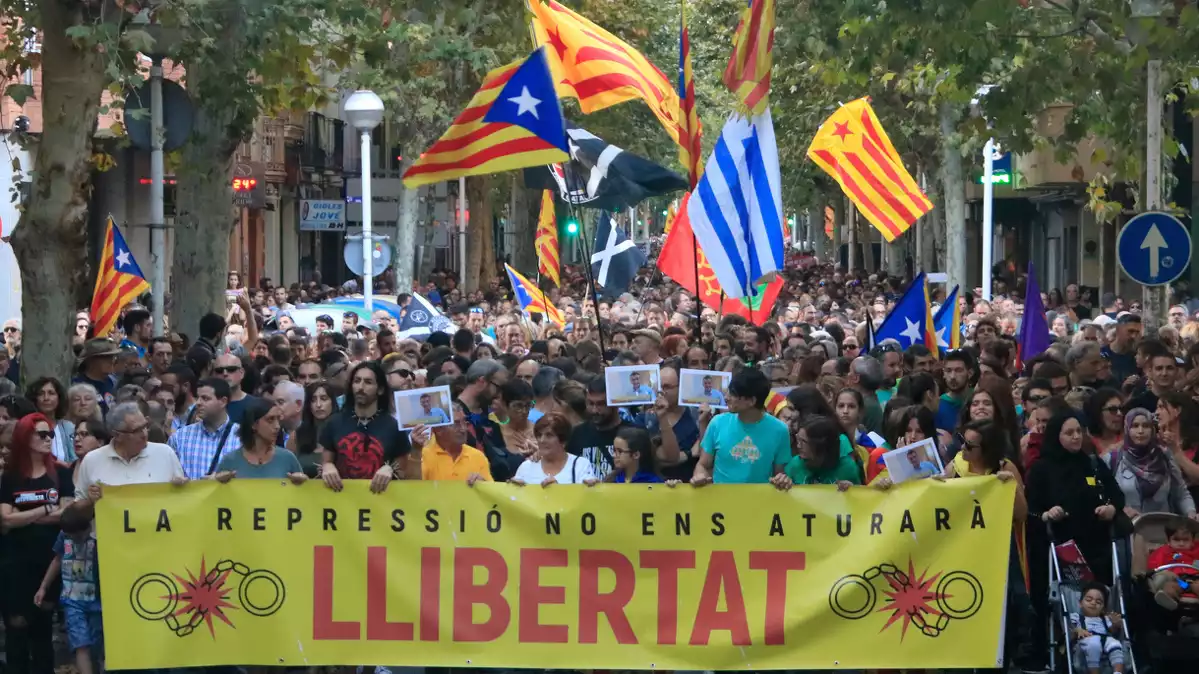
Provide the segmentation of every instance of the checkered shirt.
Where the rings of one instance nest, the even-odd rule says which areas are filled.
[[[221,453],[221,457],[242,449],[238,434],[238,424],[227,419],[225,423],[213,432],[209,432],[201,421],[185,426],[174,433],[169,440],[169,444],[179,457],[185,473],[189,479],[200,479],[210,474],[209,468],[213,465],[213,458],[226,427],[231,425],[229,434]]]

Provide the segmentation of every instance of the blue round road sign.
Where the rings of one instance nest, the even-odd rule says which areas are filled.
[[[1169,213],[1159,212],[1147,212],[1136,216],[1120,230],[1116,243],[1118,264],[1130,278],[1143,285],[1156,286],[1171,283],[1182,275],[1191,260],[1192,242],[1189,231],[1181,221]]]

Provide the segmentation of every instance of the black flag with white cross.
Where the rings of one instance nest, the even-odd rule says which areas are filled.
[[[568,138],[571,160],[567,165],[559,164],[525,169],[525,183],[528,188],[554,190],[561,200],[578,206],[617,212],[622,212],[648,198],[688,189],[689,183],[685,178],[660,165],[610,144],[581,128],[568,125]]]

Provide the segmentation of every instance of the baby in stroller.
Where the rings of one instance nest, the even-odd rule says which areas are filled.
[[[1120,614],[1113,612],[1104,614],[1107,602],[1107,588],[1099,583],[1091,582],[1084,586],[1079,604],[1079,612],[1069,614],[1069,622],[1077,651],[1081,652],[1089,674],[1098,674],[1104,656],[1115,674],[1122,674],[1124,670],[1124,651],[1120,639],[1123,634],[1123,621]]]
[[[1177,609],[1184,598],[1194,601],[1199,599],[1195,584],[1199,579],[1199,545],[1189,523],[1185,522],[1180,526],[1176,524],[1164,526],[1168,544],[1156,548],[1148,557],[1147,566],[1151,575],[1149,585],[1156,602],[1165,609],[1172,611]]]

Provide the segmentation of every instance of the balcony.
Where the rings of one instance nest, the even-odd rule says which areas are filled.
[[[342,120],[332,119],[322,114],[313,112],[308,114],[308,122],[305,132],[300,158],[302,168],[305,172],[331,174],[340,173],[343,169],[344,141],[344,132],[345,124]]]
[[[305,117],[306,113],[291,111],[284,114],[281,118],[283,122],[283,140],[287,146],[297,146],[302,144],[305,139]]]

